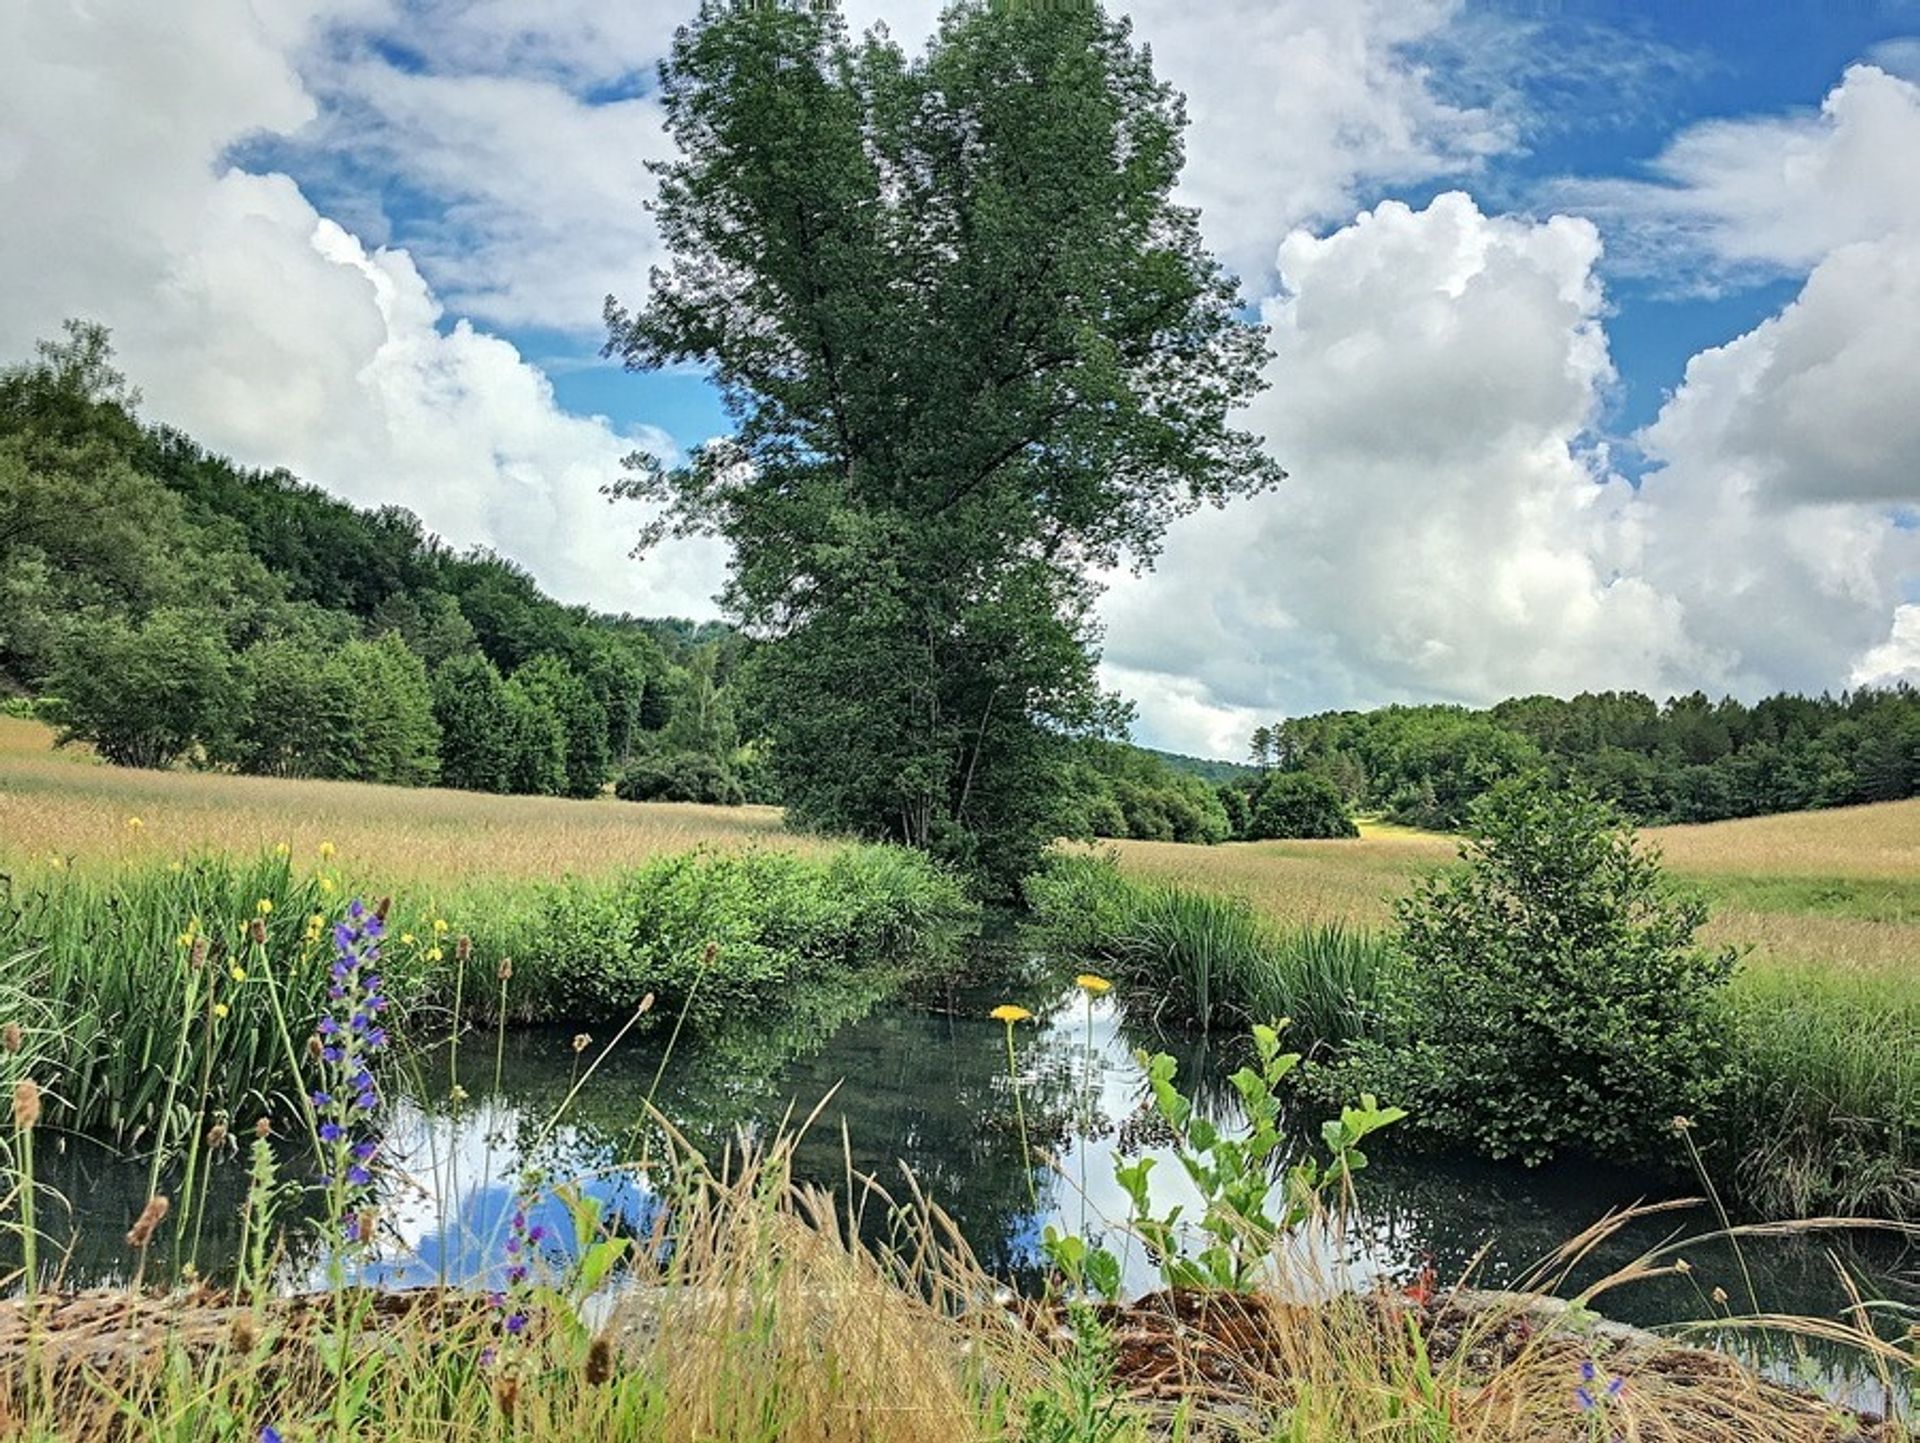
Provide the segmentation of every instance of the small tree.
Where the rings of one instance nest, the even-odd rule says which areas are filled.
[[[375,642],[351,641],[341,647],[327,663],[327,671],[350,705],[336,746],[332,774],[347,778],[404,785],[431,785],[438,773],[439,729],[434,716],[432,692],[425,666],[396,633],[388,632]]]
[[[1707,914],[1702,900],[1672,888],[1657,858],[1612,806],[1581,790],[1556,790],[1536,781],[1501,785],[1474,807],[1464,869],[1422,881],[1398,907],[1399,947],[1404,956],[1408,1036],[1396,1059],[1417,1124],[1497,1157],[1540,1162],[1568,1149],[1627,1159],[1652,1155],[1674,1116],[1705,1113],[1729,1078],[1716,1000],[1736,965],[1733,949],[1699,950],[1693,941]]]
[[[1250,840],[1289,838],[1353,838],[1359,835],[1336,785],[1321,774],[1304,772],[1268,773],[1251,799],[1243,835]]]
[[[239,654],[234,697],[241,716],[221,746],[221,757],[244,772],[287,777],[328,776],[339,774],[341,739],[352,730],[355,700],[348,690],[348,679],[329,664],[325,645],[308,639],[282,637],[256,643]]]
[[[559,795],[566,789],[566,729],[544,695],[525,686],[517,675],[508,679],[503,688],[506,719],[507,756],[506,789],[516,794]]]
[[[59,700],[60,742],[88,741],[110,762],[153,769],[168,766],[222,730],[231,686],[232,655],[214,619],[168,608],[137,624],[118,618],[103,618],[75,625],[59,649],[50,689]]]
[[[541,655],[517,671],[514,678],[559,721],[563,734],[563,776],[560,791],[569,797],[586,798],[598,795],[607,778],[609,767],[607,714],[583,679],[559,656]]]
[[[491,792],[507,792],[512,759],[511,719],[503,681],[493,664],[475,652],[450,658],[440,666],[433,679],[434,714],[441,730],[441,784],[458,789]]]

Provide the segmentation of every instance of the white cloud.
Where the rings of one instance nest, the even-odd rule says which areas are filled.
[[[1855,665],[1849,679],[1852,684],[1886,686],[1904,682],[1911,685],[1920,685],[1920,604],[1906,603],[1897,608],[1886,640],[1867,650]]]
[[[1561,200],[1607,220],[1626,245],[1630,266],[1712,284],[1750,274],[1800,274],[1843,245],[1920,234],[1920,86],[1872,64],[1851,66],[1815,113],[1709,121],[1683,131],[1651,165],[1653,180],[1589,180],[1562,187]]]
[[[1279,249],[1286,292],[1265,307],[1275,350],[1269,390],[1251,415],[1293,474],[1279,492],[1183,523],[1153,577],[1120,584],[1106,607],[1112,664],[1137,680],[1146,732],[1180,745],[1199,745],[1209,732],[1194,719],[1193,677],[1225,715],[1277,714],[1419,696],[1482,702],[1507,693],[1607,685],[1657,688],[1723,664],[1686,634],[1681,607],[1637,574],[1643,539],[1633,492],[1583,437],[1612,371],[1600,322],[1599,239],[1589,222],[1560,216],[1541,222],[1487,216],[1456,192],[1419,211],[1389,201],[1325,238],[1297,231]]]
[[[487,543],[522,561],[561,596],[615,609],[709,613],[720,566],[712,547],[676,546],[638,568],[623,557],[639,518],[611,515],[596,493],[634,443],[663,445],[657,432],[624,438],[602,420],[563,413],[544,378],[509,345],[461,323],[443,329],[442,310],[404,250],[370,251],[315,209],[288,177],[224,168],[219,158],[244,135],[293,132],[315,115],[315,104],[287,57],[306,43],[300,25],[280,11],[267,26],[243,0],[164,9],[126,0],[121,5],[8,7],[0,24],[0,191],[10,223],[0,230],[0,270],[35,281],[0,295],[0,353],[19,357],[70,313],[101,319],[114,328],[123,366],[146,393],[150,411],[249,463],[283,465],[356,501],[406,504],[455,544]]]

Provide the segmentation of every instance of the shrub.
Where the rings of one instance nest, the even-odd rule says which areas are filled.
[[[115,617],[76,624],[61,646],[49,690],[60,698],[60,742],[90,741],[104,758],[119,765],[164,768],[191,752],[219,730],[230,689],[232,656],[213,619],[175,610],[162,610],[137,625]]]
[[[746,801],[744,789],[722,762],[712,756],[695,752],[676,752],[641,758],[624,771],[615,786],[615,795],[623,800],[707,803],[715,805],[740,805]]]
[[[1351,1064],[1388,1076],[1368,1078],[1408,1102],[1420,1128],[1497,1157],[1537,1163],[1569,1149],[1625,1159],[1652,1157],[1675,1116],[1708,1112],[1729,1080],[1729,1058],[1720,1027],[1722,989],[1734,971],[1735,953],[1694,947],[1706,910],[1700,899],[1671,889],[1658,860],[1612,807],[1581,791],[1556,791],[1531,781],[1496,787],[1471,812],[1472,838],[1461,848],[1465,869],[1420,881],[1397,908],[1402,959],[1401,1038],[1391,1045],[1361,1044]]]
[[[656,1018],[675,1018],[684,1007],[690,1028],[702,1029],[776,1005],[799,988],[824,981],[892,983],[910,971],[943,961],[975,913],[957,879],[920,854],[888,847],[856,847],[819,860],[772,852],[725,855],[691,853],[661,858],[611,882],[568,881],[547,889],[527,950],[517,961],[510,1010],[520,1017],[623,1020],[652,992]],[[484,996],[491,985],[483,983],[468,996]]]
[[[1274,839],[1351,838],[1360,835],[1348,813],[1339,789],[1327,777],[1307,772],[1277,772],[1266,775],[1250,802],[1243,835],[1250,840]]]

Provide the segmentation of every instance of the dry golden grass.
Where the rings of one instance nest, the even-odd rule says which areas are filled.
[[[389,881],[457,882],[483,877],[518,879],[602,872],[701,846],[728,849],[770,844],[814,854],[834,848],[830,841],[785,832],[779,810],[497,796],[441,790],[106,767],[82,755],[50,750],[51,734],[40,724],[0,717],[0,863],[31,868],[59,859],[120,864],[171,858],[202,850],[259,851],[285,841],[302,857],[331,841],[357,874]]]
[[[1889,907],[1887,916],[1847,915],[1845,897],[1877,886],[1899,900],[1899,889],[1920,883],[1920,799],[1910,801],[1694,826],[1650,828],[1644,836],[1660,847],[1672,872],[1705,888],[1714,904],[1707,940],[1752,946],[1751,964],[1757,968],[1814,966],[1920,984],[1920,916]],[[1393,902],[1418,877],[1453,861],[1457,844],[1452,837],[1403,829],[1368,827],[1357,841],[1239,843],[1216,847],[1134,841],[1111,843],[1124,870],[1133,875],[1244,896],[1262,913],[1287,926],[1337,921],[1375,927],[1389,921]],[[1843,901],[1831,907],[1819,898],[1826,883]]]

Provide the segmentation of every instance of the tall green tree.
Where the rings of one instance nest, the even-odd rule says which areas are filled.
[[[140,624],[112,615],[77,623],[63,640],[51,680],[60,723],[59,741],[89,741],[106,760],[126,766],[164,768],[221,735],[230,721],[232,655],[213,618],[174,609],[162,609]]]
[[[513,753],[512,720],[503,681],[494,665],[475,652],[447,659],[433,676],[433,707],[440,730],[441,783],[447,787],[499,793],[509,790]]]
[[[516,672],[515,681],[558,720],[563,736],[563,777],[559,790],[565,795],[580,798],[595,797],[605,785],[610,771],[607,715],[584,679],[560,657],[546,653]]]
[[[1280,471],[1228,417],[1259,388],[1263,333],[1240,315],[1235,284],[1201,245],[1195,213],[1172,200],[1182,163],[1183,107],[1120,22],[1093,6],[955,4],[922,54],[911,58],[880,31],[855,42],[832,12],[707,1],[663,65],[663,103],[680,158],[660,167],[659,223],[671,256],[640,310],[608,302],[609,350],[637,369],[693,362],[711,369],[738,428],[672,472],[639,457],[618,492],[666,503],[662,531],[720,534],[733,544],[727,606],[755,634],[774,640],[758,660],[763,724],[788,808],[802,822],[948,850],[1004,884],[1031,864],[1060,822],[1063,733],[1102,729],[1115,719],[1094,683],[1093,572],[1126,559],[1148,562],[1173,516],[1278,481]]]
[[[345,778],[405,785],[429,785],[437,778],[439,730],[434,713],[431,685],[424,665],[397,634],[390,632],[371,642],[353,640],[340,647],[326,663],[334,684],[349,704],[346,722],[336,740],[331,775]]]

